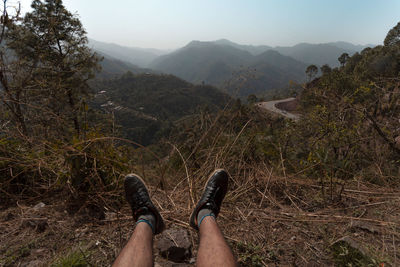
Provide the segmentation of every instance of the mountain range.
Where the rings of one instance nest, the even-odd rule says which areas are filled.
[[[171,52],[168,50],[163,50],[148,48],[139,48],[122,46],[117,44],[101,42],[91,39],[89,39],[88,46],[93,49],[102,54],[104,54],[116,59],[127,62],[140,67],[145,67],[155,59],[161,55]]]
[[[159,72],[174,75],[189,82],[196,84],[209,84],[217,87],[235,96],[244,97],[250,94],[258,94],[273,89],[287,87],[290,81],[305,82],[305,70],[308,65],[313,64],[320,66],[326,64],[336,68],[339,64],[337,58],[344,53],[351,55],[369,46],[355,45],[345,42],[336,42],[321,44],[313,44],[303,43],[288,47],[273,47],[264,45],[258,46],[238,44],[225,39],[209,42],[193,41],[185,46],[174,51],[167,51],[152,49],[135,48],[100,42],[90,39],[88,44],[106,59],[102,62],[103,70],[103,76],[107,77],[111,75],[120,74],[127,71],[134,73],[155,73]]]

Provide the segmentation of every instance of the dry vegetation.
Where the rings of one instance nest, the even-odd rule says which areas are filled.
[[[370,184],[362,180],[331,184],[304,177],[301,173],[287,173],[285,160],[272,161],[262,161],[255,148],[257,136],[252,136],[262,121],[267,125],[271,120],[276,125],[283,121],[279,118],[273,118],[256,110],[250,111],[252,119],[240,124],[241,128],[236,129],[237,122],[246,111],[241,108],[236,114],[213,116],[203,114],[196,127],[185,132],[186,143],[180,145],[169,142],[164,146],[171,152],[164,158],[159,160],[148,148],[136,148],[134,155],[142,155],[129,161],[130,168],[142,176],[149,183],[152,197],[169,227],[176,226],[189,229],[195,251],[197,247],[197,233],[191,230],[188,224],[188,218],[209,174],[216,168],[224,168],[231,174],[230,190],[227,195],[218,221],[226,238],[243,266],[273,266],[292,265],[301,266],[342,265],[375,266],[384,263],[388,266],[399,265],[400,225],[400,189]],[[1,207],[1,264],[7,267],[31,262],[44,265],[71,266],[72,261],[93,266],[107,266],[113,261],[133,230],[129,207],[123,199],[123,189],[119,186],[105,194],[105,190],[94,186],[82,205],[76,205],[75,192],[68,190],[55,190],[49,187],[47,193],[15,202],[16,206]],[[46,203],[44,208],[32,208],[39,202]],[[120,184],[123,176],[115,176],[115,182]],[[349,242],[359,250],[347,246]],[[102,141],[93,139],[90,144]],[[157,256],[158,263],[163,261]],[[343,237],[346,242],[340,242]]]

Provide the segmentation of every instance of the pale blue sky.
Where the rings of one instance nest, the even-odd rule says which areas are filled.
[[[400,21],[400,0],[140,0],[63,0],[67,9],[74,13],[78,13],[89,37],[101,41],[110,42],[129,46],[171,49],[183,46],[192,40],[208,41],[223,38],[243,44],[262,44],[274,46],[280,46],[293,45],[300,42],[319,43],[334,41],[347,41],[356,44],[381,44],[387,32]],[[27,10],[31,0],[22,0],[23,10]]]

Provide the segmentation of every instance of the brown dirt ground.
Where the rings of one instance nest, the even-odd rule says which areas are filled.
[[[236,187],[228,193],[219,217],[218,222],[228,242],[243,266],[331,266],[335,264],[332,243],[344,237],[351,237],[373,261],[375,265],[400,266],[400,189],[356,183],[348,183],[340,195],[336,190],[322,192],[321,187],[317,182],[310,180],[259,175],[255,176],[244,186]],[[62,196],[45,198],[40,200],[15,202],[11,207],[0,207],[0,266],[48,266],[73,251],[77,251],[93,266],[108,266],[112,263],[132,232],[133,226],[128,205],[124,204],[121,209],[107,209],[105,219],[95,219],[95,215],[84,209],[74,215],[69,215]],[[168,226],[176,225],[190,230],[195,256],[198,242],[197,233],[188,228],[188,220],[191,210],[189,190],[182,177],[183,182],[174,189],[164,191],[153,187],[150,188],[153,200],[159,208]],[[194,196],[198,195],[202,188],[198,182],[193,188]],[[39,202],[43,202],[47,206],[37,209],[32,208]],[[162,267],[167,265],[156,257]]]

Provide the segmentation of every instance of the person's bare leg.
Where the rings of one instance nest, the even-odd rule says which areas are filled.
[[[207,216],[202,220],[199,230],[200,242],[197,259],[197,267],[208,266],[236,266],[236,261],[231,250],[225,240],[215,220],[212,216]]]
[[[152,229],[145,223],[138,223],[130,239],[118,256],[113,265],[115,267],[127,266],[132,267],[136,266],[141,267],[153,266],[153,257],[152,252],[153,240],[153,236]]]
[[[128,174],[125,178],[124,185],[126,198],[131,207],[134,221],[136,222],[136,226],[130,239],[118,256],[113,265],[114,266],[153,266],[153,261],[152,249],[153,243],[153,235],[157,235],[163,231],[165,227],[162,217],[154,205],[151,200],[145,183],[141,177],[135,174]]]

